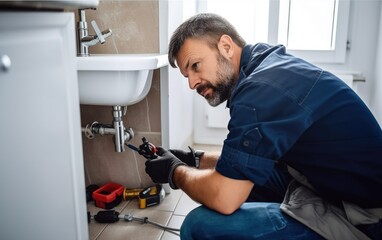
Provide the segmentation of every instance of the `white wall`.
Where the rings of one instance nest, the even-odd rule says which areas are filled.
[[[372,100],[370,105],[381,127],[382,125],[382,17],[380,13],[379,27],[379,30],[378,45],[376,49],[375,81],[372,87],[371,96]],[[382,4],[380,4],[380,12],[381,14],[382,12]]]
[[[355,0],[351,0],[348,40],[350,41],[350,50],[348,50],[345,64],[322,64],[319,66],[334,72],[361,72],[366,79],[366,83],[358,83],[357,92],[367,105],[370,107],[371,100],[371,92],[376,81],[375,75],[375,71],[377,67],[375,60],[376,58],[376,48],[378,44],[379,26],[381,11],[381,0],[365,0],[361,1]]]
[[[162,146],[169,148],[182,148],[186,149],[187,145],[192,145],[193,141],[193,112],[192,91],[189,90],[188,81],[180,73],[179,69],[175,69],[170,66],[161,70],[161,97],[162,131]],[[184,10],[183,1],[175,0],[160,0],[159,3],[160,27],[160,49],[161,53],[167,53],[169,40],[174,30],[183,22],[184,16]]]

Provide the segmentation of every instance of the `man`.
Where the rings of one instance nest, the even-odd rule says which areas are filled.
[[[382,175],[382,131],[375,119],[359,97],[337,77],[313,65],[286,53],[284,46],[270,46],[265,44],[249,45],[242,39],[233,26],[220,16],[213,14],[199,14],[184,22],[173,34],[169,47],[169,61],[172,67],[178,67],[183,75],[188,79],[190,88],[204,97],[214,107],[227,100],[231,118],[228,125],[229,133],[226,137],[220,157],[201,152],[159,149],[159,157],[146,162],[146,171],[155,182],[169,183],[172,188],[180,188],[202,206],[193,210],[186,218],[181,229],[181,239],[319,239],[323,238],[346,239],[381,239]]]

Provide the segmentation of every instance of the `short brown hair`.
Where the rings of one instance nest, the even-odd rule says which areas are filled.
[[[230,36],[232,39],[238,46],[243,47],[246,43],[242,37],[238,33],[232,24],[222,17],[216,14],[208,13],[201,13],[203,14],[198,14],[190,18],[183,23],[176,29],[171,38],[169,46],[168,59],[171,66],[175,68],[177,67],[175,63],[176,58],[182,46],[187,39],[192,38],[198,39],[202,39],[206,40],[209,45],[213,48],[217,48],[217,44],[221,36],[225,34]]]

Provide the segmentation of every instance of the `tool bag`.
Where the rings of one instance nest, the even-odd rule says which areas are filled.
[[[355,227],[355,225],[362,224],[368,224],[377,223],[382,217],[382,208],[370,209],[364,209],[354,204],[347,203],[343,202],[343,208],[338,207],[322,198],[315,193],[314,189],[304,176],[294,169],[288,166],[288,172],[295,178],[289,185],[284,199],[280,207],[283,212],[307,226],[326,239],[368,240],[369,239],[365,234]]]

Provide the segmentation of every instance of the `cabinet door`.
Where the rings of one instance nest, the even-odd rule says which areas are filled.
[[[2,192],[0,199],[0,239],[88,239],[87,230],[85,191],[77,79],[75,56],[75,41],[74,18],[73,13],[21,13],[1,12],[0,17],[0,58],[5,55],[10,61],[9,69],[0,68],[0,188]]]

